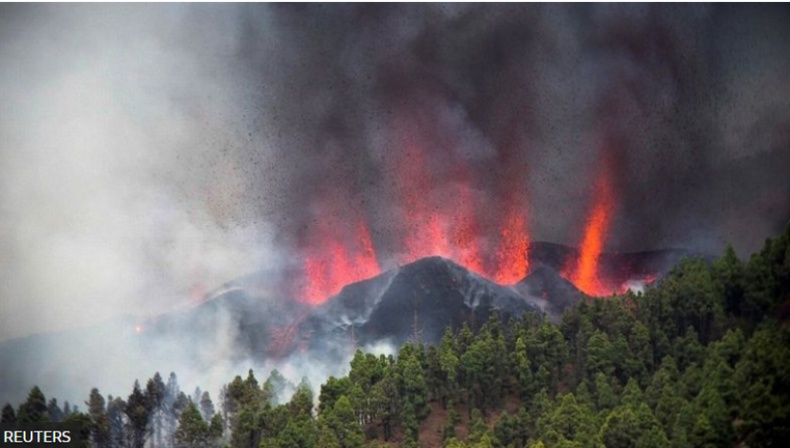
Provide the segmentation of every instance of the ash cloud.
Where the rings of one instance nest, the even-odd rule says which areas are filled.
[[[531,240],[578,245],[600,163],[612,152],[617,161],[615,217],[606,249],[627,251],[674,246],[716,253],[729,241],[745,256],[790,219],[790,58],[789,11],[785,5],[439,5],[13,5],[0,7],[0,199],[0,340],[93,324],[123,313],[148,316],[190,306],[221,283],[253,271],[271,271],[272,284],[300,258],[321,204],[332,201],[336,221],[358,212],[366,216],[384,269],[397,257],[405,200],[417,194],[443,210],[457,206],[459,185],[469,187],[481,225],[478,239],[493,233],[511,194],[527,208]],[[399,169],[414,162],[420,147],[422,174],[400,186]],[[184,342],[168,340],[162,350],[166,359]],[[157,370],[182,372],[174,365]],[[130,377],[121,366],[114,374]]]
[[[383,7],[273,7],[274,31],[285,48],[267,56],[261,75],[277,104],[265,119],[285,140],[275,148],[278,165],[299,167],[282,173],[283,232],[298,241],[305,207],[322,189],[339,189],[374,218],[379,247],[388,247],[402,198],[391,180],[398,156],[414,141],[428,148],[425,164],[432,181],[426,194],[455,199],[442,189],[460,180],[472,186],[494,222],[505,197],[514,190],[527,200],[533,239],[577,244],[588,208],[596,169],[608,150],[618,153],[616,218],[607,247],[611,250],[639,250],[670,246],[717,252],[729,241],[744,255],[755,249],[790,216],[788,181],[783,180],[788,161],[787,115],[790,107],[788,52],[790,44],[782,25],[789,14],[786,7],[746,7],[589,5],[425,6],[402,5]],[[244,39],[252,49],[260,37],[251,14]],[[460,167],[469,174],[462,180],[454,169]]]

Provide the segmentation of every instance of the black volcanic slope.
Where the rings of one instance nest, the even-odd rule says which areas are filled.
[[[556,321],[564,310],[573,306],[583,299],[583,293],[576,288],[573,284],[560,276],[558,272],[549,266],[539,265],[533,269],[524,279],[515,285],[516,290],[530,303],[539,308],[551,318]]]
[[[537,242],[531,245],[529,253],[531,272],[514,286],[502,286],[475,274],[449,260],[438,257],[425,258],[345,287],[341,292],[318,307],[311,307],[286,298],[262,298],[251,292],[256,286],[243,279],[228,283],[224,290],[202,305],[188,312],[164,316],[147,324],[150,332],[178,332],[178,328],[199,329],[203,339],[190,345],[200,348],[202,342],[209,344],[225,335],[216,334],[216,328],[233,331],[237,356],[280,357],[298,350],[317,349],[331,352],[334,347],[345,346],[351,341],[361,346],[385,339],[395,345],[416,338],[428,343],[438,342],[446,327],[458,328],[465,323],[475,327],[483,323],[492,311],[497,310],[503,320],[530,311],[544,313],[553,320],[557,320],[564,310],[577,304],[584,296],[574,285],[560,276],[559,272],[579,255],[577,250],[563,245]],[[600,272],[619,283],[648,275],[661,277],[684,256],[695,255],[678,249],[647,252],[619,254],[601,254]]]
[[[497,310],[503,319],[529,311],[539,311],[537,307],[527,302],[514,288],[501,286],[477,275],[446,259],[438,257],[429,257],[387,272],[372,279],[349,285],[315,312],[307,326],[315,335],[331,333],[338,337],[347,337],[352,330],[357,343],[361,345],[385,339],[396,345],[415,338],[428,343],[438,342],[447,326],[457,328],[466,323],[474,327],[484,322],[492,311]]]
[[[504,320],[532,310],[544,314],[556,321],[564,310],[577,304],[584,296],[575,286],[560,276],[559,272],[579,255],[576,249],[556,244],[532,243],[528,254],[531,268],[529,275],[513,286],[502,286],[475,274],[449,260],[438,257],[425,258],[350,285],[318,307],[312,307],[284,297],[261,296],[266,283],[249,278],[238,279],[227,284],[202,305],[185,312],[168,314],[145,323],[148,336],[159,334],[190,334],[187,346],[198,352],[228,337],[233,338],[233,357],[282,357],[297,351],[315,349],[329,353],[352,341],[360,346],[384,340],[396,345],[415,338],[428,343],[438,342],[446,327],[458,328],[465,323],[477,328],[496,309]],[[661,277],[684,256],[694,255],[686,251],[666,250],[627,254],[603,254],[600,261],[602,273],[619,282],[648,275]]]

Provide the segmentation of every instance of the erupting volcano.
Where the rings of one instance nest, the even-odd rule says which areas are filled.
[[[443,154],[454,162],[444,167],[441,158],[426,150],[425,145],[412,139],[403,139],[400,150],[388,155],[388,162],[395,167],[389,171],[391,194],[397,212],[393,235],[386,235],[394,241],[391,253],[377,253],[377,242],[371,236],[371,221],[364,212],[347,205],[353,202],[353,194],[321,194],[307,227],[306,247],[298,297],[302,303],[318,304],[338,293],[343,286],[372,277],[382,272],[379,262],[393,260],[399,266],[428,257],[439,256],[453,261],[479,275],[503,285],[513,285],[529,274],[527,253],[529,246],[528,225],[525,202],[517,178],[522,175],[512,164],[512,158],[505,157],[502,164],[509,175],[504,183],[512,187],[503,200],[493,203],[481,201],[476,183],[457,154]],[[481,209],[494,216],[480,220]]]
[[[302,303],[319,304],[339,293],[344,286],[373,277],[397,265],[409,264],[424,258],[438,256],[448,259],[485,278],[502,285],[515,285],[530,275],[529,205],[523,182],[528,170],[517,158],[518,150],[501,151],[497,167],[503,174],[501,179],[494,179],[497,194],[481,200],[480,180],[471,175],[462,157],[450,150],[429,151],[430,144],[420,141],[419,125],[402,126],[397,130],[410,138],[397,139],[392,152],[385,156],[386,163],[394,168],[387,171],[389,190],[384,196],[394,203],[387,208],[394,211],[390,231],[377,229],[363,207],[356,207],[354,194],[338,188],[317,195],[308,226],[302,276],[298,298]],[[565,253],[559,266],[552,266],[565,279],[588,296],[602,296],[624,292],[635,283],[651,283],[656,273],[617,272],[622,268],[603,269],[601,261],[615,210],[618,161],[615,144],[607,139],[601,146],[599,167],[595,175],[590,206],[578,250]],[[379,242],[371,234],[371,230],[389,240],[389,250],[380,251]]]
[[[636,289],[656,278],[656,272],[625,267],[605,253],[617,210],[627,198],[624,149],[630,146],[619,129],[606,124],[587,138],[593,163],[586,163],[592,170],[589,198],[569,199],[568,204],[584,205],[585,218],[562,222],[578,248],[562,253],[562,257],[547,264],[545,258],[532,256],[532,229],[545,233],[538,224],[544,220],[538,202],[545,193],[543,175],[535,170],[536,141],[520,138],[521,115],[510,116],[502,125],[507,137],[492,143],[469,141],[462,131],[432,113],[431,93],[419,89],[412,104],[395,109],[383,143],[364,162],[362,171],[354,160],[346,166],[338,163],[340,176],[328,172],[326,178],[316,178],[306,199],[311,205],[299,255],[302,265],[297,297],[301,303],[319,304],[340,293],[343,287],[428,257],[445,258],[486,279],[505,286],[516,286],[540,266],[547,266],[587,296],[606,296]],[[617,101],[611,106],[606,102],[603,114],[618,114]]]
[[[434,183],[441,182],[441,172],[434,172],[428,155],[419,144],[410,143],[399,156],[393,156],[396,166],[393,182],[400,212],[394,259],[398,265],[408,264],[427,257],[438,256],[451,260],[479,275],[502,285],[513,285],[521,281],[530,273],[529,238],[525,199],[514,193],[508,194],[501,204],[487,205],[503,212],[494,214],[500,221],[487,226],[476,214],[479,209],[474,183],[459,163],[451,174],[454,181],[438,191],[445,192],[445,198],[429,194],[436,190]],[[371,278],[384,272],[379,261],[393,258],[377,253],[376,242],[372,236],[370,221],[363,211],[350,205],[353,198],[336,190],[332,194],[324,193],[312,210],[312,219],[308,225],[303,269],[298,298],[302,303],[319,304],[339,293],[344,286]],[[588,296],[600,296],[627,291],[629,282],[637,281],[626,274],[618,272],[617,279],[606,279],[600,264],[615,207],[613,179],[615,168],[608,150],[605,154],[596,178],[592,203],[578,252],[564,255],[560,274]],[[647,274],[646,279],[654,279],[653,274]]]

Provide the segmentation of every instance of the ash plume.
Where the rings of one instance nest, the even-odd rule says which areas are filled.
[[[279,235],[294,247],[303,244],[310,221],[322,218],[309,205],[322,201],[322,192],[333,191],[368,218],[383,262],[399,248],[404,204],[414,195],[426,196],[430,208],[456,207],[462,198],[453,187],[463,185],[471,189],[480,225],[477,239],[495,234],[509,197],[519,197],[528,211],[531,238],[578,245],[595,178],[595,170],[605,151],[617,152],[615,217],[607,244],[608,250],[638,250],[671,246],[714,252],[729,242],[746,255],[788,219],[788,135],[790,63],[785,55],[790,43],[780,25],[789,15],[786,7],[625,6],[617,5],[400,6],[341,6],[277,7],[245,14],[240,57],[252,79],[260,79],[269,100],[260,120],[274,141],[270,177],[256,176],[274,193],[264,206],[276,219]],[[424,168],[422,178],[408,175],[406,189],[398,187],[398,167],[417,162]]]

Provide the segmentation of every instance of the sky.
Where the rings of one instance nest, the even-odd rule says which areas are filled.
[[[120,315],[151,315],[188,307],[225,282],[252,272],[271,272],[274,279],[298,263],[309,247],[314,223],[358,214],[368,224],[382,267],[394,265],[401,243],[398,229],[414,196],[424,197],[432,209],[447,212],[457,207],[459,191],[468,191],[481,225],[474,238],[485,242],[510,205],[503,198],[516,197],[528,216],[530,240],[578,245],[601,160],[612,160],[615,204],[606,250],[631,251],[676,247],[716,254],[731,243],[744,258],[790,220],[790,127],[790,9],[785,5],[210,5],[0,5],[0,247],[0,340],[95,324]]]

